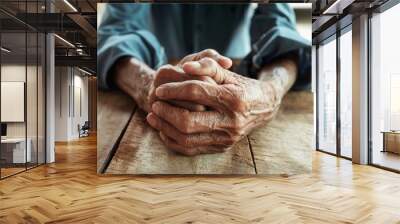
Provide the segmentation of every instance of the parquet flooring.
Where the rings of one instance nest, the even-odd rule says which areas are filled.
[[[56,163],[43,166],[4,180],[0,181],[0,223],[152,223],[374,223],[400,223],[400,175],[368,166],[352,165],[351,162],[318,152],[314,153],[313,173],[288,177],[276,176],[159,176],[97,176],[96,171],[96,140],[94,136],[74,142],[57,144]]]

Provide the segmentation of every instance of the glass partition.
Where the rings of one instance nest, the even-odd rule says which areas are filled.
[[[27,50],[28,54],[27,69],[27,79],[26,83],[27,87],[26,109],[27,113],[27,150],[32,152],[30,154],[30,159],[27,164],[27,168],[33,167],[37,165],[37,159],[38,155],[37,150],[38,150],[37,131],[37,121],[38,113],[37,109],[38,101],[37,103],[38,94],[37,82],[38,76],[38,68],[37,64],[38,60],[38,56],[37,45],[38,37],[36,32],[27,32]]]
[[[4,177],[26,170],[26,162],[30,162],[31,154],[29,143],[27,145],[26,104],[26,87],[27,69],[26,62],[27,58],[26,45],[26,32],[2,32],[1,37],[2,54],[1,61],[1,111],[2,135],[1,146],[2,168],[1,175]]]
[[[37,161],[39,165],[45,163],[46,159],[46,154],[45,147],[46,149],[45,140],[45,103],[46,95],[45,97],[46,92],[45,90],[46,86],[45,81],[46,81],[45,76],[46,55],[45,48],[46,41],[44,33],[38,33],[38,63],[37,68],[38,72],[37,77],[37,103],[38,101],[37,110],[37,132],[38,130],[37,137],[37,146],[38,148],[37,153],[38,153],[37,157]]]
[[[400,34],[395,28],[400,20],[400,5],[397,5],[382,13],[374,15],[371,19],[371,41],[371,69],[371,110],[370,118],[371,122],[371,135],[372,145],[371,162],[376,165],[400,171],[400,64],[398,59],[398,55],[400,51],[400,45],[397,43],[400,38]]]
[[[340,128],[340,150],[341,156],[352,158],[352,38],[351,25],[340,37],[340,123],[341,121]]]
[[[43,12],[44,1],[9,1],[0,3],[0,7],[5,7],[16,11],[9,14],[0,11],[0,45],[1,49],[0,66],[0,88],[1,92],[0,103],[1,138],[0,151],[0,179],[12,175],[27,170],[45,162],[45,63],[46,57],[45,46],[46,42],[45,35],[35,28],[21,21],[21,18],[26,21],[26,13],[38,13]]]
[[[336,153],[336,75],[336,39],[334,36],[331,40],[326,43],[319,45],[318,52],[318,122],[318,149],[324,151],[331,153]]]

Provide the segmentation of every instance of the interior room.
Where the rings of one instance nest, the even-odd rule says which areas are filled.
[[[69,26],[63,27],[63,18],[57,17],[57,12],[74,10],[67,4],[56,1],[33,1],[2,1],[0,14],[1,18],[1,97],[1,130],[2,137],[0,179],[5,178],[55,160],[54,143],[64,144],[96,133],[96,91],[95,60],[91,59],[93,41],[82,35],[85,31],[68,17]],[[46,24],[45,15],[50,12],[54,15],[51,20],[55,24]],[[93,5],[83,3],[84,10],[93,11]],[[74,20],[83,19],[75,15]],[[49,32],[55,32],[50,38]],[[96,22],[95,17],[92,22]],[[66,40],[67,36],[71,39]]]
[[[400,145],[399,137],[400,123],[400,103],[399,99],[400,93],[400,68],[395,58],[400,46],[396,42],[399,37],[398,33],[393,31],[392,27],[396,21],[400,18],[399,10],[400,6],[397,5],[392,8],[380,14],[373,14],[371,20],[371,50],[372,54],[371,61],[371,77],[372,81],[371,90],[371,131],[372,149],[371,162],[379,166],[389,167],[390,169],[400,170],[400,157],[399,153]]]
[[[317,102],[318,107],[317,114],[317,150],[331,154],[354,161],[365,160],[365,163],[385,169],[399,172],[400,157],[398,150],[399,146],[398,131],[399,127],[398,114],[398,76],[399,70],[395,57],[397,50],[397,33],[393,31],[393,26],[398,17],[399,5],[388,6],[390,3],[382,3],[373,10],[369,10],[366,29],[362,30],[365,43],[361,43],[357,33],[354,38],[354,14],[351,10],[361,5],[354,4],[349,6],[339,18],[334,18],[338,25],[337,29],[321,25],[313,39],[313,45],[315,49],[315,65],[317,73]],[[368,131],[364,133],[365,139],[371,144],[366,147],[364,158],[360,158],[359,152],[354,152],[352,134],[354,133],[353,122],[359,122],[360,116],[367,125],[363,126]],[[359,63],[365,63],[366,79],[362,77],[355,77],[354,73],[360,68],[354,67],[356,57],[362,53],[366,57]],[[364,88],[366,95],[365,99],[356,99],[361,102],[352,102],[356,94],[354,88]],[[351,108],[362,102],[367,113],[361,114]],[[364,44],[365,52],[352,52],[357,44]],[[365,82],[361,86],[356,82]],[[319,18],[315,22],[323,19]],[[357,158],[352,158],[354,154]]]
[[[0,5],[0,112],[1,133],[0,156],[0,223],[258,223],[400,223],[400,134],[400,67],[397,54],[400,50],[400,34],[396,29],[400,16],[400,3],[396,0],[333,0],[289,1],[295,13],[300,34],[312,42],[312,90],[314,99],[314,132],[312,149],[312,172],[298,175],[123,175],[98,175],[97,159],[98,133],[97,117],[106,115],[112,123],[114,114],[98,110],[97,95],[102,93],[97,91],[98,81],[96,29],[101,21],[104,3],[111,2],[122,3],[138,1],[67,0],[1,0]],[[128,122],[135,111],[125,111],[126,103],[133,102],[130,97],[120,92],[118,96],[101,103],[114,103]],[[109,133],[119,146],[127,125],[117,123],[118,130],[98,130]],[[310,20],[312,24],[311,30],[304,25]]]
[[[45,68],[45,35],[32,27],[28,27],[21,24],[16,24],[12,30],[2,26],[1,37],[1,94],[1,134],[2,138],[1,143],[1,178],[9,176],[35,167],[45,163],[46,158],[45,147]],[[1,16],[3,21],[11,18],[2,11]]]

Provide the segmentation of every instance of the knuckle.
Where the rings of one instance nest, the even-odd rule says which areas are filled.
[[[214,61],[215,60],[209,57],[205,57],[200,61],[206,65],[211,66],[215,66],[216,64],[216,62]]]
[[[238,128],[236,131],[236,135],[241,136],[243,136],[247,133],[245,133],[245,129],[241,128]]]
[[[204,50],[204,53],[211,56],[218,55],[218,52],[216,50],[212,49],[208,49]]]
[[[246,134],[245,131],[244,125],[245,127],[245,122],[241,121],[236,121],[236,124],[234,121],[234,124],[230,131],[230,135],[233,136],[240,136],[232,139],[237,140],[237,138],[240,138]]]
[[[234,106],[235,106],[235,110],[239,112],[245,112],[246,104],[241,100],[240,100],[236,101],[236,102]]]
[[[233,119],[233,128],[236,129],[240,129],[244,126],[245,122],[245,120],[242,116],[238,116],[236,115]]]
[[[246,112],[246,105],[247,105],[245,101],[242,96],[243,94],[241,92],[237,92],[239,93],[234,94],[232,105],[234,110],[238,112]]]
[[[191,132],[190,126],[188,122],[183,122],[181,126],[180,131],[186,134],[190,134]]]
[[[182,113],[181,117],[181,121],[178,125],[178,127],[177,127],[180,132],[181,130],[181,132],[186,134],[190,133],[191,129],[191,121],[189,115],[189,113],[185,111],[186,112]]]
[[[156,78],[163,78],[167,76],[168,76],[169,73],[174,70],[173,66],[168,64],[162,66],[158,69],[156,74]]]
[[[190,95],[191,96],[197,96],[199,94],[199,90],[198,85],[194,83],[191,83],[187,85],[187,90],[186,94]]]
[[[242,136],[243,135],[235,135],[231,137],[231,138],[234,143],[234,144],[241,140]]]

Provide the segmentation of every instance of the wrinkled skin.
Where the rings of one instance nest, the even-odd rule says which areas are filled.
[[[195,79],[211,83],[215,83],[212,78],[204,76],[198,76],[196,77],[187,75],[182,69],[182,65],[187,62],[199,60],[206,57],[211,58],[218,62],[223,68],[229,69],[232,65],[232,60],[221,55],[213,49],[208,49],[198,53],[192,54],[185,57],[175,66],[169,65],[165,65],[161,67],[156,71],[155,71],[139,60],[132,58],[123,58],[118,61],[114,67],[113,76],[113,81],[118,87],[129,95],[135,100],[139,107],[147,112],[150,112],[152,103],[157,99],[155,95],[155,89],[159,86],[165,83],[176,82],[181,82],[187,80],[191,80]],[[169,100],[171,104],[185,108],[191,111],[205,111],[205,106],[189,102],[174,100]]]
[[[176,66],[169,65],[163,66],[155,72],[142,62],[132,58],[124,58],[119,60],[114,67],[113,80],[117,87],[129,95],[135,100],[139,107],[148,112],[147,121],[154,128],[159,131],[160,137],[167,147],[185,155],[195,155],[203,153],[209,153],[222,152],[237,142],[252,130],[257,127],[272,119],[278,108],[283,96],[293,84],[296,77],[297,68],[291,59],[269,65],[262,69],[257,80],[244,77],[227,70],[232,66],[232,61],[228,58],[222,56],[213,50],[207,50],[184,57]]]
[[[168,147],[186,155],[194,155],[206,153],[222,152],[237,142],[255,128],[272,119],[279,107],[282,97],[286,91],[286,87],[276,82],[265,82],[245,77],[234,73],[222,67],[212,58],[205,57],[195,62],[185,62],[182,66],[183,72],[194,77],[211,77],[215,82],[206,82],[199,80],[185,80],[181,82],[172,82],[159,85],[155,92],[159,101],[155,101],[152,105],[152,112],[148,114],[147,119],[149,124],[160,132],[160,137]],[[172,100],[185,101],[207,106],[212,109],[205,111],[192,111],[167,103]]]

